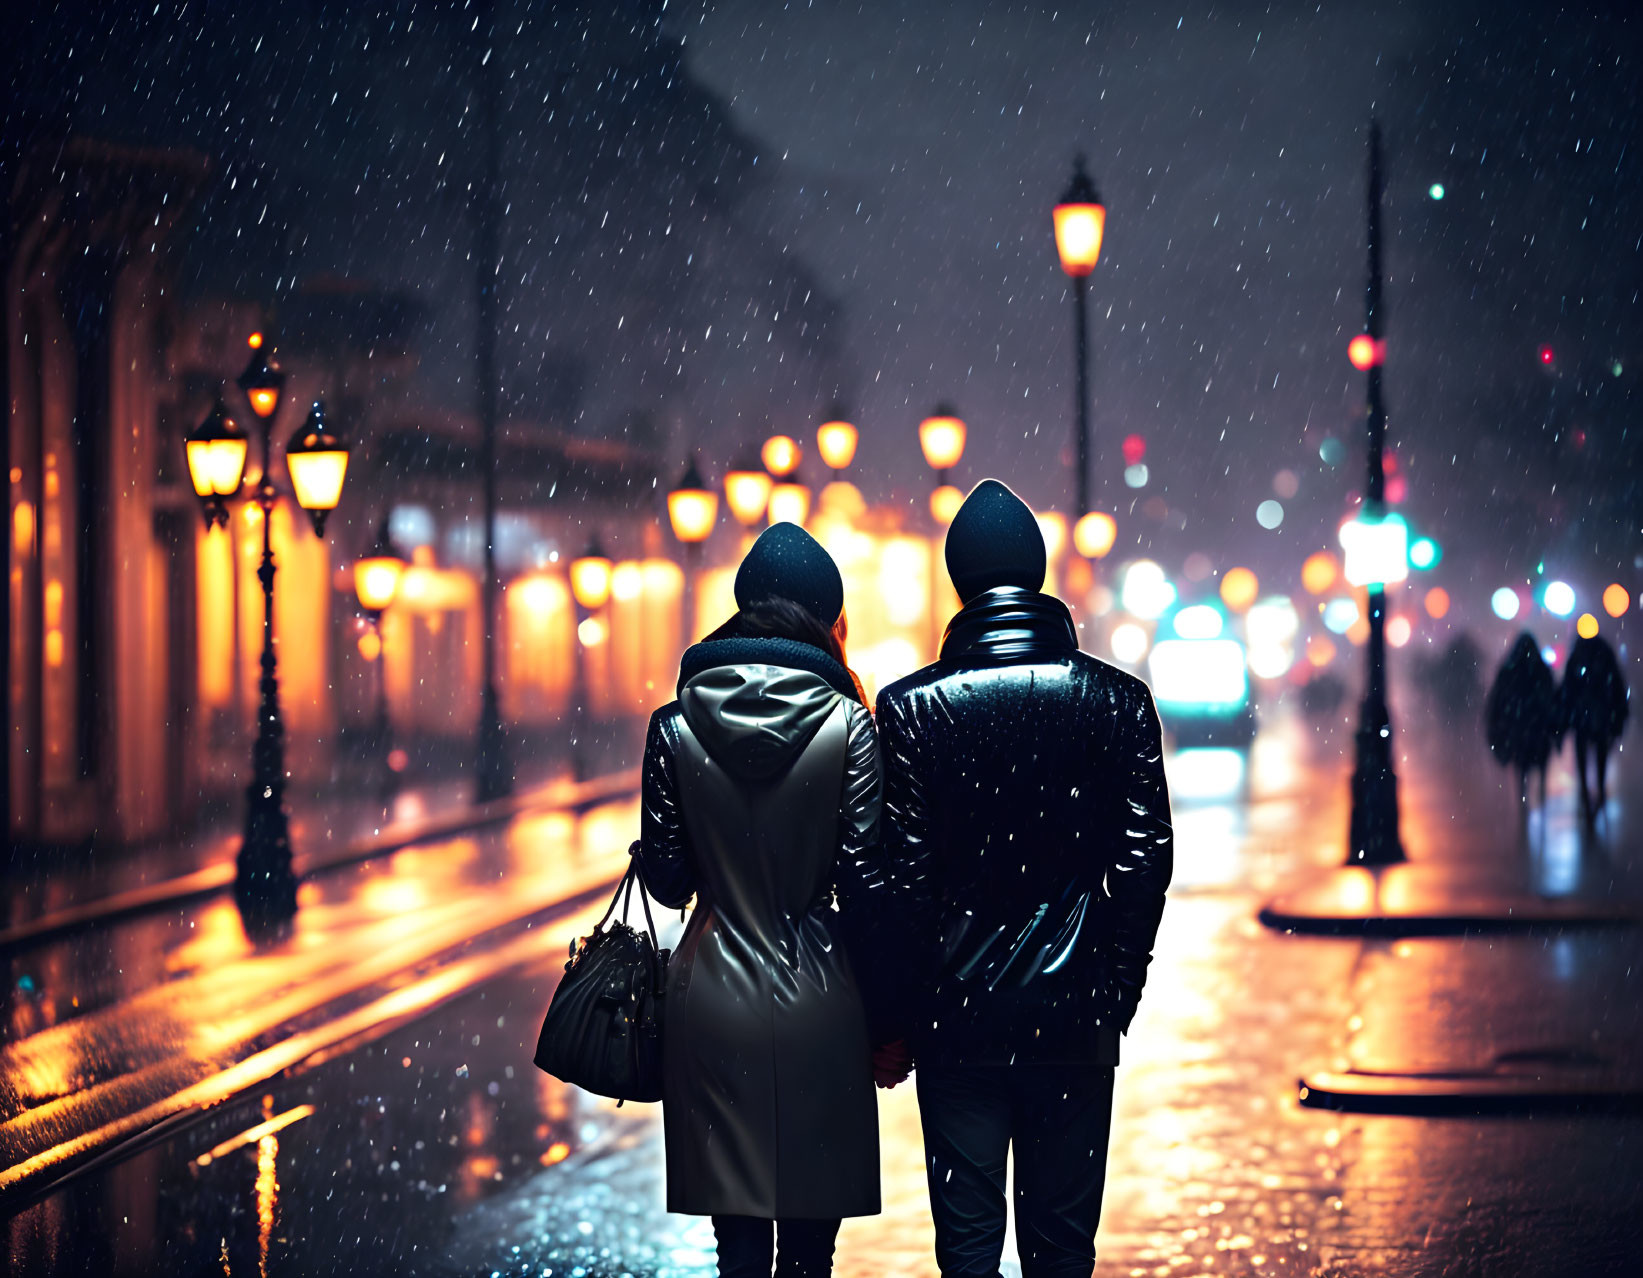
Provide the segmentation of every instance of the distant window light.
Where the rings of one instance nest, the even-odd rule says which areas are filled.
[[[437,530],[433,514],[427,507],[416,505],[396,505],[389,512],[389,538],[402,549],[408,552],[417,548],[433,544],[436,538]]]

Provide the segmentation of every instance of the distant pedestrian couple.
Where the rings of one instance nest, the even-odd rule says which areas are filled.
[[[1032,512],[1003,484],[987,479],[970,494],[948,530],[945,562],[963,605],[948,627],[938,661],[881,692],[875,718],[846,662],[842,578],[828,553],[796,524],[777,524],[761,534],[736,573],[737,614],[683,655],[676,699],[652,716],[643,761],[641,837],[634,850],[645,886],[668,907],[697,903],[670,964],[663,1043],[668,1210],[712,1216],[724,1277],[829,1274],[840,1219],[881,1210],[875,1087],[899,1084],[916,1066],[938,1266],[944,1275],[998,1275],[1006,1224],[1006,1158],[1015,1149],[1016,1236],[1025,1278],[1091,1273],[1120,1040],[1137,1010],[1172,868],[1172,834],[1158,718],[1144,683],[1081,652],[1067,607],[1044,592],[1046,548]]]
[[[1557,683],[1533,636],[1526,632],[1518,636],[1491,688],[1485,711],[1486,733],[1491,750],[1502,765],[1517,769],[1520,802],[1527,802],[1529,775],[1539,773],[1542,804],[1545,798],[1545,775],[1549,760],[1566,735],[1572,736],[1582,816],[1590,826],[1607,801],[1607,770],[1609,753],[1623,732],[1629,713],[1628,686],[1613,649],[1599,636],[1578,637],[1568,655],[1561,683]]]

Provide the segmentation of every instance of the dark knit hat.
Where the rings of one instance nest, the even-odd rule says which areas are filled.
[[[843,608],[843,584],[838,568],[826,550],[797,524],[782,522],[771,525],[753,543],[737,572],[733,591],[739,608],[744,608],[771,597],[785,598],[801,605],[826,627],[834,625]]]
[[[989,477],[978,484],[966,498],[947,531],[945,554],[947,568],[957,593],[965,603],[989,589],[1008,585],[1036,591],[1043,587],[1047,565],[1045,544],[1033,511],[1004,484]]]

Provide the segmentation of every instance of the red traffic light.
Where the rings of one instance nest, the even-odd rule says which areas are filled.
[[[1127,465],[1133,466],[1141,463],[1146,453],[1146,443],[1142,437],[1137,434],[1130,434],[1124,438],[1121,445],[1123,457]]]
[[[1549,366],[1554,362],[1555,354],[1552,347],[1548,345],[1543,345],[1538,352],[1540,362],[1544,365]]]
[[[1350,341],[1347,350],[1349,360],[1356,369],[1363,371],[1381,363],[1384,358],[1384,343],[1378,341],[1367,334],[1359,334]]]

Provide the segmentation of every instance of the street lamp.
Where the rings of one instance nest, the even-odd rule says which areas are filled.
[[[786,478],[796,470],[802,458],[802,448],[791,436],[778,434],[767,439],[761,449],[761,460],[768,471],[778,479]]]
[[[248,451],[248,437],[229,414],[219,394],[212,410],[196,429],[185,437],[185,455],[192,485],[201,504],[207,528],[228,523],[227,500],[237,494],[242,486]]]
[[[391,540],[388,515],[384,514],[373,546],[354,565],[354,587],[359,604],[369,619],[377,639],[377,677],[375,719],[372,731],[372,746],[387,769],[384,779],[391,782],[395,773],[388,761],[391,751],[391,730],[387,693],[386,649],[381,616],[396,598],[408,561]]]
[[[569,572],[571,588],[575,606],[586,612],[590,620],[609,600],[612,591],[613,565],[596,538],[591,540],[581,556],[572,561]],[[584,780],[587,772],[585,752],[590,720],[587,641],[583,629],[584,619],[578,618],[575,647],[576,651],[573,726],[572,770],[576,780]]]
[[[1366,307],[1365,344],[1354,339],[1353,362],[1365,372],[1367,383],[1367,478],[1362,513],[1354,535],[1342,534],[1348,556],[1348,576],[1362,578],[1367,590],[1369,631],[1367,640],[1365,689],[1355,741],[1355,763],[1352,780],[1348,863],[1377,866],[1405,860],[1399,832],[1399,804],[1393,760],[1385,674],[1385,584],[1407,574],[1407,557],[1389,553],[1406,547],[1407,531],[1400,518],[1386,516],[1383,448],[1386,416],[1382,392],[1382,370],[1384,357],[1380,217],[1382,181],[1379,125],[1371,120],[1369,143]]]
[[[857,449],[859,434],[857,428],[843,417],[842,411],[835,409],[831,419],[823,423],[817,430],[817,447],[819,455],[832,472],[834,481],[841,478],[841,472],[851,464]]]
[[[285,787],[284,744],[274,641],[274,587],[276,568],[272,547],[272,516],[281,495],[272,478],[272,424],[283,398],[285,375],[269,357],[261,333],[250,337],[251,356],[237,380],[260,427],[260,477],[253,497],[262,513],[263,550],[257,575],[264,597],[263,645],[260,661],[258,729],[252,750],[252,777],[248,786],[244,836],[237,857],[236,896],[244,915],[260,924],[281,922],[296,913],[296,883],[292,868],[288,818],[282,802]],[[325,517],[338,501],[348,461],[348,448],[326,427],[322,405],[318,403],[287,446],[287,465],[297,503],[313,517],[316,534],[323,536]],[[205,421],[184,441],[191,481],[211,523],[226,519],[226,499],[238,492],[244,471],[244,437],[219,400]]]
[[[967,428],[952,406],[942,403],[919,424],[919,437],[921,450],[927,463],[936,473],[937,485],[931,494],[930,509],[939,529],[949,525],[962,504],[963,496],[950,482],[950,471],[961,460],[967,437]],[[941,637],[939,580],[941,571],[940,554],[941,537],[939,532],[931,541],[930,610],[936,651],[939,655]]]
[[[768,507],[769,523],[791,522],[802,527],[808,517],[812,499],[810,491],[806,485],[796,479],[775,484],[772,488]]]
[[[758,460],[748,455],[726,472],[724,483],[726,501],[734,517],[744,527],[744,550],[753,537],[753,529],[766,518],[773,482],[771,475]]]
[[[1091,510],[1089,474],[1090,470],[1088,344],[1086,280],[1097,264],[1104,235],[1106,210],[1086,170],[1084,156],[1076,158],[1074,178],[1052,213],[1061,268],[1072,279],[1074,288],[1076,383],[1075,452],[1076,456],[1075,509],[1080,519]]]
[[[667,494],[668,514],[673,533],[684,547],[684,587],[681,600],[684,623],[684,640],[689,643],[694,627],[695,584],[701,553],[701,544],[711,534],[717,518],[718,493],[706,486],[692,459],[678,485]]]

